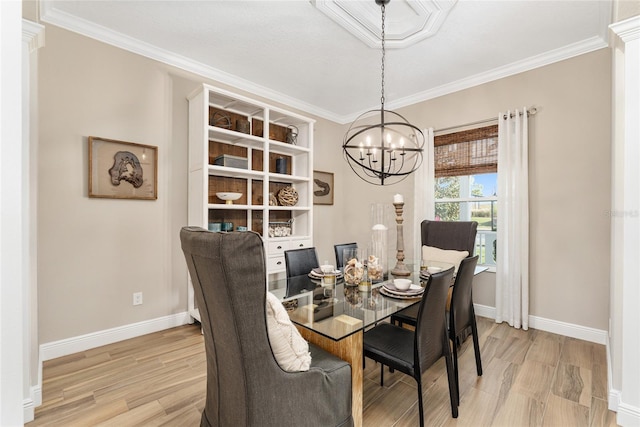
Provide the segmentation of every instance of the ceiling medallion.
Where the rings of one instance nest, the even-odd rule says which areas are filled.
[[[457,0],[394,0],[394,7],[388,17],[386,36],[387,48],[404,48],[423,40],[437,33]],[[370,47],[377,48],[380,44],[379,21],[379,9],[370,1],[336,0],[316,0],[312,2],[317,8]]]

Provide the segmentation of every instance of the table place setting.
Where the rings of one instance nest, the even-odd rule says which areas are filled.
[[[311,270],[308,275],[311,279],[321,280],[325,275],[329,274],[333,275],[338,279],[342,277],[342,273],[340,270],[336,270],[332,269],[330,271],[328,270],[323,271],[321,268],[318,267]]]
[[[409,299],[421,298],[424,291],[424,288],[418,285],[411,283],[411,280],[407,279],[394,279],[393,281],[384,283],[382,287],[379,288],[381,294],[392,298]]]

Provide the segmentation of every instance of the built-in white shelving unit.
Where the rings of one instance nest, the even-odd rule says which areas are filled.
[[[189,96],[189,173],[188,224],[207,228],[210,224],[227,229],[230,223],[235,231],[239,226],[260,233],[264,240],[268,275],[285,272],[284,250],[313,246],[313,132],[314,120],[213,86],[204,85]],[[275,205],[269,201],[277,198],[279,191],[294,189],[299,200],[292,206]],[[239,192],[243,195],[231,205],[217,198],[216,192]],[[191,316],[199,320],[199,314],[194,304],[192,287],[189,282],[189,308]]]

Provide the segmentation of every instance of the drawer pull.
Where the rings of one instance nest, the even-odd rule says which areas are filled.
[[[300,242],[299,247],[304,247],[304,245],[305,244],[301,243]]]
[[[283,248],[283,247],[279,245],[278,247],[277,245],[277,249],[279,250]]]
[[[282,261],[278,261],[277,264],[278,266],[282,264]]]

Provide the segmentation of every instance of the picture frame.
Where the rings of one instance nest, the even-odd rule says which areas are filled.
[[[319,171],[313,170],[313,201],[314,205],[333,205],[334,191],[334,174],[330,172]]]
[[[94,198],[157,200],[157,177],[158,147],[154,146],[116,140],[92,136],[88,136],[89,163],[88,188],[88,197]]]

